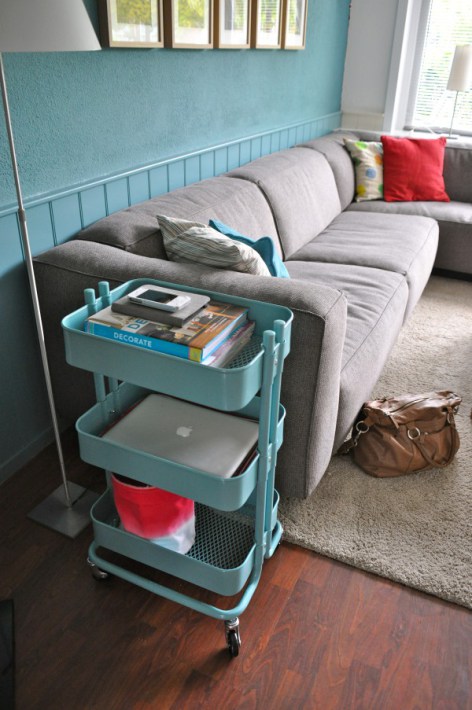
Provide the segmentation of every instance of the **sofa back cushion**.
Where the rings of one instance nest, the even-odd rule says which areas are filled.
[[[253,184],[244,180],[236,180],[225,177],[218,177],[205,180],[164,194],[115,213],[98,221],[78,233],[77,238],[107,244],[133,253],[156,258],[167,258],[156,215],[161,214],[208,224],[210,219],[218,219],[255,239],[264,236],[270,236],[280,254],[281,248],[274,220],[269,205],[260,190]]]
[[[258,186],[269,202],[275,220],[285,259],[319,234],[341,211],[341,206],[333,172],[324,156],[316,151],[303,147],[297,147],[265,156],[228,173],[231,178],[242,178]],[[226,220],[221,220],[234,226]]]
[[[460,141],[455,142],[451,141],[446,147],[444,159],[444,179],[446,191],[451,200],[462,202],[472,203],[472,150],[470,143],[467,145]]]
[[[330,166],[333,172],[337,187],[342,211],[353,201],[355,193],[355,176],[353,163],[350,155],[344,144],[344,139],[351,140],[358,140],[358,138],[354,133],[346,132],[336,132],[306,142],[301,144],[302,147],[310,148],[319,152],[324,155]]]

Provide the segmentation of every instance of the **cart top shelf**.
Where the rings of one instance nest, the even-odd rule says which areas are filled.
[[[67,362],[77,367],[209,406],[225,410],[241,410],[253,397],[261,387],[263,352],[261,347],[248,346],[232,368],[215,368],[185,359],[110,340],[84,331],[85,323],[89,315],[110,305],[113,301],[146,284],[207,295],[215,300],[248,307],[248,319],[255,322],[255,342],[260,342],[265,331],[275,331],[278,351],[283,359],[289,354],[292,312],[286,307],[150,279],[136,279],[127,282],[110,292],[106,282],[100,282],[98,296],[93,301],[65,317],[62,322]]]

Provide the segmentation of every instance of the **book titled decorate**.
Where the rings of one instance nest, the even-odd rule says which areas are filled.
[[[184,358],[202,363],[237,328],[247,321],[247,308],[214,301],[211,301],[183,326],[174,326],[131,316],[116,312],[108,307],[89,317],[85,322],[85,331],[101,337],[109,338],[122,343]]]

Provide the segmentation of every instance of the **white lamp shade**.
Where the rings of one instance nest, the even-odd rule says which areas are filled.
[[[456,91],[467,91],[471,88],[472,82],[472,45],[458,45],[456,47],[453,61],[447,86],[447,90]]]
[[[0,52],[42,52],[65,51],[87,51],[100,49],[100,45],[82,0],[0,0]]]

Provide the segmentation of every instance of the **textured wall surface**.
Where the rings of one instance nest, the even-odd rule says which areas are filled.
[[[308,0],[307,49],[300,51],[260,50],[223,50],[111,49],[86,53],[7,54],[4,58],[19,163],[25,197],[59,189],[131,167],[153,162],[160,158],[182,153],[339,110],[348,22],[348,0]],[[13,200],[14,196],[8,161],[0,160],[0,208]],[[87,0],[86,5],[97,29],[96,0]],[[0,125],[0,155],[5,155],[5,132]]]
[[[309,0],[306,51],[252,50],[133,50],[113,49],[87,53],[5,54],[5,68],[21,179],[26,205],[35,197],[90,183],[127,170],[267,131],[338,113],[340,106],[349,9],[349,0]],[[49,414],[16,216],[11,208],[15,197],[4,124],[0,119],[0,327],[8,336],[0,350],[0,387],[3,395],[0,411],[0,481],[19,468],[51,439]],[[27,210],[33,254],[52,247],[50,230],[52,218],[57,242],[67,238],[81,225],[72,195],[58,201],[55,211],[45,202]],[[98,30],[96,0],[84,0],[92,20]]]

